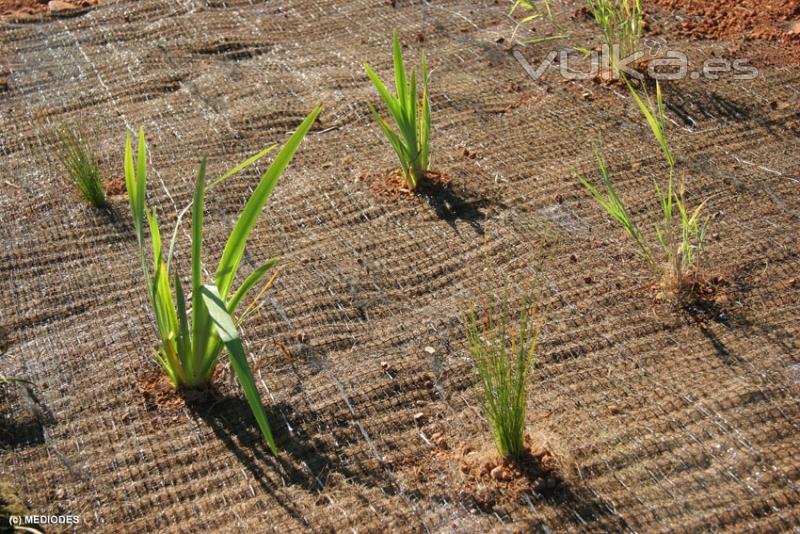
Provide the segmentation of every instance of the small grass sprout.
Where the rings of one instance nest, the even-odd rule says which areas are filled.
[[[106,207],[107,203],[97,159],[88,147],[81,132],[63,126],[56,133],[58,143],[57,156],[67,172],[70,184],[76,189],[83,200],[88,204],[97,208]]]
[[[146,174],[146,147],[144,133],[140,129],[135,163],[129,134],[126,142],[124,163],[126,183],[149,301],[154,313],[160,340],[156,359],[176,388],[196,388],[209,383],[224,346],[243,391],[264,438],[274,454],[277,450],[240,337],[237,327],[245,317],[256,309],[255,303],[274,280],[274,276],[267,281],[249,307],[237,319],[233,319],[245,296],[258,285],[276,264],[277,258],[270,259],[257,268],[234,290],[233,283],[240,266],[247,240],[267,200],[304,137],[321,111],[320,105],[310,113],[291,136],[263,175],[247,202],[227,240],[212,283],[204,283],[201,257],[205,194],[218,184],[252,164],[276,147],[269,147],[240,164],[206,187],[206,157],[201,162],[192,202],[179,214],[166,257],[164,252],[156,213],[149,210],[145,204]],[[183,216],[191,208],[191,307],[187,309],[186,298],[178,272],[170,279],[170,266],[177,231]],[[153,255],[152,274],[148,266],[144,242],[144,224],[149,227]]]
[[[7,376],[1,373],[0,374],[0,384],[21,383],[31,385],[33,384],[30,381],[19,378]],[[0,352],[0,358],[6,354],[1,352]]]
[[[18,378],[13,377],[9,377],[2,374],[0,374],[0,384],[17,383],[21,383],[31,385],[33,384],[30,381]]]
[[[644,236],[630,216],[614,187],[607,167],[599,152],[595,152],[597,168],[601,178],[604,191],[599,190],[580,175],[578,179],[605,211],[624,228],[626,232],[636,243],[640,253],[652,268],[660,274],[662,289],[666,296],[677,296],[688,287],[688,276],[697,270],[697,258],[704,248],[710,216],[703,216],[703,209],[707,201],[702,202],[691,212],[687,206],[685,199],[685,185],[682,180],[676,185],[676,161],[669,145],[666,133],[667,121],[660,84],[656,83],[656,95],[654,100],[645,90],[643,99],[626,78],[629,90],[645,118],[659,146],[668,169],[665,185],[654,185],[661,212],[662,219],[654,228],[662,256],[653,252]]]
[[[537,7],[536,2],[525,0],[515,0],[508,14],[510,17],[519,9],[528,12],[524,17],[517,22],[511,35],[509,41],[513,43],[519,29],[524,25],[537,19],[542,18],[546,15],[549,19],[553,20],[552,4],[552,0],[541,0],[541,6]],[[525,40],[521,44],[535,44],[543,42],[565,38],[567,34],[561,34],[557,35],[552,35]]]
[[[617,62],[620,58],[624,58],[638,51],[643,28],[643,0],[587,0],[588,6],[594,19],[600,27],[605,41],[612,52],[611,66],[615,76],[619,76],[619,67]]]
[[[498,453],[502,458],[519,458],[524,450],[524,437],[526,420],[528,379],[534,363],[541,322],[532,306],[526,305],[521,307],[517,321],[513,325],[507,293],[500,311],[493,303],[481,321],[472,307],[464,319],[466,337],[471,357],[477,369],[480,380],[480,398],[484,412],[490,424]]]
[[[416,70],[412,70],[410,76],[406,71],[398,35],[396,31],[393,36],[393,57],[395,84],[395,95],[391,94],[379,76],[365,63],[364,68],[388,109],[399,133],[394,130],[387,121],[383,119],[374,106],[370,105],[370,110],[375,120],[380,126],[399,159],[404,180],[409,189],[414,190],[430,167],[431,106],[428,90],[428,75],[425,52],[422,51],[420,61],[422,92],[418,94]]]
[[[524,23],[536,19],[542,16],[542,12],[537,7],[535,1],[529,0],[515,0],[513,5],[509,12],[509,15],[513,15],[515,11],[519,8],[529,12],[533,12],[533,14],[525,17],[526,18],[519,22]],[[552,0],[542,0],[541,3],[544,7],[544,11],[550,19],[553,17],[552,8]]]

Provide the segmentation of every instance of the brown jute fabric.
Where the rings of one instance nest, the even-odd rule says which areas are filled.
[[[68,17],[2,23],[0,27],[0,278],[1,372],[32,380],[34,386],[0,385],[0,473],[18,489],[34,514],[79,514],[81,524],[49,531],[101,532],[492,531],[786,532],[800,527],[800,375],[798,273],[800,198],[798,69],[765,64],[754,81],[689,79],[665,85],[671,138],[692,207],[706,198],[712,219],[705,266],[728,285],[719,309],[679,309],[652,300],[651,275],[623,234],[580,188],[575,173],[593,174],[593,146],[601,146],[620,192],[649,235],[658,210],[652,184],[664,172],[657,146],[624,87],[560,79],[555,64],[539,82],[531,79],[507,42],[515,24],[503,2],[264,1],[120,0]],[[111,210],[97,211],[70,199],[51,136],[54,126],[80,123],[93,141],[106,177],[120,176],[124,133],[144,127],[150,147],[149,201],[168,233],[179,210],[189,202],[200,157],[207,153],[214,177],[268,144],[282,142],[319,101],[326,108],[278,186],[249,242],[243,273],[271,256],[281,256],[280,273],[261,310],[244,324],[242,336],[282,454],[270,457],[226,363],[213,401],[198,405],[160,403],[147,394],[147,382],[157,375],[153,319],[147,305],[126,197],[112,197]],[[529,430],[564,460],[564,482],[558,491],[507,496],[494,482],[463,473],[461,456],[490,444],[464,340],[461,314],[488,291],[500,296],[506,285],[515,301],[536,286],[547,311],[529,402]],[[397,162],[367,110],[378,98],[361,66],[366,62],[389,79],[392,29],[399,30],[411,65],[426,48],[431,72],[434,164],[451,182],[417,197],[381,195],[374,186]],[[236,216],[266,166],[260,164],[208,195],[204,263],[210,277]],[[781,54],[775,43],[690,42],[670,35],[675,15],[652,8],[650,27],[665,44],[686,51],[695,65],[716,54]],[[592,22],[574,14],[582,3],[557,3],[555,21],[536,21],[533,36],[563,32],[598,45]],[[555,40],[514,49],[532,66],[565,45]],[[188,275],[189,224],[180,229],[175,266]]]

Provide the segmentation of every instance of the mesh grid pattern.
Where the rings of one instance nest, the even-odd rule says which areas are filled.
[[[381,1],[109,1],[79,17],[3,25],[0,169],[5,184],[0,191],[0,323],[7,331],[2,371],[35,381],[35,388],[2,387],[0,407],[15,414],[14,434],[3,438],[0,466],[38,513],[81,515],[80,531],[464,531],[550,529],[561,531],[787,531],[800,526],[798,291],[798,110],[797,69],[768,68],[752,83],[685,81],[667,88],[673,147],[691,178],[692,201],[708,198],[714,221],[707,262],[742,287],[729,318],[703,325],[643,297],[649,275],[617,228],[586,197],[573,175],[592,172],[592,143],[600,138],[620,190],[637,217],[653,216],[652,182],[661,164],[637,109],[619,90],[586,82],[564,83],[551,72],[535,83],[498,39],[514,30],[505,5],[487,2],[386,3]],[[120,174],[124,131],[145,127],[150,151],[148,203],[156,207],[165,230],[189,201],[200,155],[208,153],[210,175],[218,175],[265,145],[280,141],[322,100],[327,106],[276,190],[247,246],[248,267],[280,254],[280,274],[263,307],[245,326],[242,335],[282,453],[269,457],[229,369],[220,377],[227,395],[207,410],[158,411],[145,403],[138,383],[157,366],[151,358],[155,337],[138,266],[138,253],[125,198],[114,198],[107,214],[67,200],[49,131],[62,122],[83,124],[95,141],[105,175]],[[503,285],[483,270],[488,260],[516,290],[540,278],[548,312],[530,404],[532,428],[558,436],[580,475],[560,498],[529,498],[496,510],[476,509],[455,462],[433,456],[428,438],[434,425],[453,445],[486,442],[488,431],[478,414],[460,318],[468,304]],[[365,61],[383,75],[391,68],[388,34],[398,28],[414,61],[424,45],[431,65],[435,166],[453,179],[449,196],[390,201],[376,195],[368,184],[396,163],[366,109],[377,97],[360,65]],[[216,264],[230,228],[264,165],[236,177],[208,197],[204,267]],[[545,226],[555,239],[542,274],[537,272],[539,234]],[[174,266],[188,274],[189,225],[181,229]],[[556,21],[575,35],[592,31],[562,5]],[[681,43],[695,60],[710,57],[715,43]],[[546,44],[521,49],[532,65],[548,52]]]

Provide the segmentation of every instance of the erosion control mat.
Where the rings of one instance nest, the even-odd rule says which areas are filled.
[[[798,70],[780,61],[791,52],[778,40],[716,41],[681,37],[682,12],[650,6],[648,35],[688,54],[693,66],[711,57],[762,58],[756,80],[689,78],[664,85],[671,139],[693,206],[705,199],[713,218],[705,265],[726,290],[713,303],[681,309],[651,299],[652,278],[624,235],[580,188],[575,173],[593,175],[592,145],[602,146],[620,193],[643,222],[657,217],[652,182],[664,170],[651,134],[624,87],[561,79],[557,63],[537,82],[526,74],[562,42],[509,47],[514,24],[504,3],[343,1],[144,1],[108,1],[74,16],[3,22],[0,61],[0,276],[1,371],[34,383],[0,386],[0,470],[33,514],[80,516],[78,526],[52,526],[49,531],[101,532],[482,531],[788,531],[800,526],[800,352],[798,348],[800,173]],[[157,337],[144,290],[126,196],[112,196],[110,211],[96,211],[69,198],[50,132],[56,125],[80,123],[93,139],[106,177],[121,175],[124,134],[144,126],[151,151],[149,199],[167,233],[191,195],[200,157],[207,152],[213,177],[269,144],[283,141],[319,101],[327,106],[279,184],[247,247],[249,268],[280,254],[280,273],[263,306],[243,327],[243,338],[281,453],[270,457],[226,361],[209,398],[189,404],[162,391],[153,354]],[[541,462],[524,472],[530,484],[485,474],[480,459],[492,442],[479,408],[462,328],[462,313],[487,290],[499,294],[507,283],[515,299],[538,284],[547,313],[529,402],[528,431]],[[415,196],[386,197],[375,186],[397,163],[367,110],[378,98],[361,66],[365,62],[389,78],[391,29],[400,30],[409,64],[427,49],[433,107],[433,166],[450,180]],[[205,266],[215,265],[236,216],[265,167],[261,164],[217,188],[207,201]],[[574,3],[556,2],[555,21],[541,20],[517,34],[529,37],[565,32],[594,47],[598,33]],[[176,268],[189,274],[189,224],[179,231]],[[547,231],[543,268],[539,269],[541,235]]]

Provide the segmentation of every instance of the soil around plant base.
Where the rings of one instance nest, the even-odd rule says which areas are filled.
[[[433,171],[427,171],[419,180],[416,190],[412,190],[405,181],[401,171],[397,169],[393,169],[380,174],[366,174],[365,178],[374,194],[387,200],[394,201],[401,199],[411,199],[419,195],[448,188],[451,181],[449,175]]]
[[[466,476],[466,480],[472,485],[491,484],[499,495],[491,499],[495,503],[497,498],[508,499],[512,502],[518,500],[524,493],[550,494],[560,486],[566,483],[566,468],[555,452],[543,444],[535,442],[530,435],[526,435],[523,453],[517,458],[500,458],[491,441],[481,440],[478,450],[472,445],[465,445],[455,451],[461,472]],[[477,500],[485,500],[486,495],[476,495]]]
[[[125,180],[124,176],[118,175],[113,175],[103,181],[103,187],[107,195],[112,197],[126,195],[127,193]]]
[[[177,389],[173,386],[165,372],[160,369],[151,370],[145,373],[138,382],[142,404],[147,410],[160,412],[167,415],[171,415],[184,409],[188,406],[197,407],[209,405],[223,396],[218,384],[223,372],[219,365],[215,370],[211,381],[205,386],[191,389],[185,388]]]

